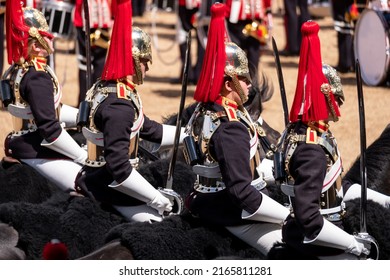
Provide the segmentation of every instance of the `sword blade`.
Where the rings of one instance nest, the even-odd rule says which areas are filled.
[[[280,61],[279,52],[274,37],[272,37],[272,44],[276,67],[280,91],[282,104],[284,117],[285,127],[289,123],[289,119],[288,106],[286,94],[285,89],[283,74]]]
[[[367,176],[366,153],[366,137],[365,116],[364,101],[362,81],[360,65],[359,60],[356,60],[355,66],[356,72],[357,87],[358,99],[359,112],[360,134],[360,145],[361,151],[360,162],[361,184],[361,210],[360,217],[361,215],[360,231],[364,234],[367,230],[366,222],[367,200]]]
[[[167,181],[166,188],[172,189],[173,181],[173,177],[174,167],[176,163],[178,147],[179,147],[179,143],[181,130],[182,116],[185,103],[185,97],[186,99],[188,81],[189,63],[191,47],[191,29],[187,34],[187,46],[185,59],[183,71],[182,85],[180,102],[178,116],[177,114],[176,128],[174,142],[173,151],[168,171],[168,176]]]
[[[90,26],[89,7],[88,0],[84,0],[83,3],[85,22],[85,31],[86,37],[85,37],[86,57],[86,88],[87,90],[91,88],[92,84],[91,54],[90,33]]]

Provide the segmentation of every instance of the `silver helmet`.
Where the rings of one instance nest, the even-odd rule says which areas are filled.
[[[248,99],[243,90],[239,82],[238,77],[243,77],[250,83],[252,83],[249,71],[248,64],[248,60],[245,52],[238,46],[232,42],[228,42],[225,44],[226,58],[226,63],[224,71],[225,75],[231,77],[240,97],[244,104]]]
[[[133,27],[132,30],[132,55],[135,63],[134,67],[135,67],[136,74],[138,79],[142,85],[143,81],[141,70],[140,61],[141,59],[145,59],[151,63],[152,63],[152,58],[151,39],[149,35],[139,27]]]
[[[44,48],[48,53],[49,54],[53,53],[52,52],[51,48],[41,35],[43,34],[52,36],[52,34],[50,34],[49,27],[43,13],[38,10],[31,7],[24,7],[23,10],[24,20],[25,24],[29,27],[29,36],[33,38],[38,40],[38,41]]]

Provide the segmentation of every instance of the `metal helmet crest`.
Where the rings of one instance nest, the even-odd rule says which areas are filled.
[[[49,27],[45,18],[43,14],[38,10],[31,7],[24,7],[23,10],[25,24],[31,28],[35,27],[36,28],[41,31],[48,32],[49,32]]]
[[[244,51],[234,43],[232,42],[226,42],[225,46],[226,54],[226,59],[225,74],[230,77],[238,76],[243,77],[244,77],[250,81],[251,81],[251,79],[248,66],[248,60],[246,55]]]
[[[141,70],[140,61],[141,59],[145,59],[151,63],[152,63],[152,58],[151,39],[149,35],[139,27],[133,27],[132,30],[132,54],[135,64],[136,65],[134,65],[137,77],[141,84],[143,83],[143,79]]]

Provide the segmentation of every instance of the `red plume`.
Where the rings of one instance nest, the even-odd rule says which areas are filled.
[[[115,12],[114,22],[108,54],[102,76],[102,80],[114,80],[123,78],[134,73],[133,65],[132,52],[132,10],[130,0],[112,0],[117,2],[112,4],[114,8],[113,14]]]
[[[328,107],[325,95],[321,91],[321,85],[325,83],[329,83],[322,71],[321,47],[318,35],[319,29],[319,25],[313,21],[308,21],[303,24],[301,29],[302,35],[302,39],[296,90],[295,95],[290,114],[290,122],[296,122],[301,114],[301,118],[303,122],[325,120],[329,117]],[[337,115],[340,115],[338,108],[334,100],[333,94],[330,95],[333,105]]]
[[[19,62],[21,58],[27,59],[28,40],[29,34],[29,27],[25,25],[24,20],[24,16],[22,8],[22,2],[15,0],[11,1],[6,1],[6,35],[7,43],[8,63],[11,64],[15,62]]]
[[[44,260],[67,260],[69,256],[68,255],[68,250],[65,244],[56,239],[54,239],[47,243],[46,243],[43,249],[42,255]]]
[[[225,42],[227,39],[227,32],[225,26],[225,13],[226,5],[219,3],[215,3],[211,8],[211,18],[205,54],[199,79],[194,95],[194,99],[199,102],[214,102],[218,97],[223,81],[226,58]]]

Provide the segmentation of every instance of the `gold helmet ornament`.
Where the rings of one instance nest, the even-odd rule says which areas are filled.
[[[30,29],[34,28],[39,30],[38,31],[50,32],[49,31],[49,27],[43,13],[31,7],[24,7],[23,10],[25,24],[30,27]]]
[[[135,73],[136,71],[137,78],[141,85],[143,82],[143,78],[141,68],[141,59],[144,59],[151,63],[152,63],[152,58],[151,39],[149,35],[144,31],[141,28],[133,26],[132,31],[132,54],[134,61]]]
[[[341,79],[336,70],[332,67],[327,64],[322,63],[322,70],[325,76],[329,82],[333,94],[337,100],[340,107],[343,103],[344,103],[345,99],[341,82]]]

